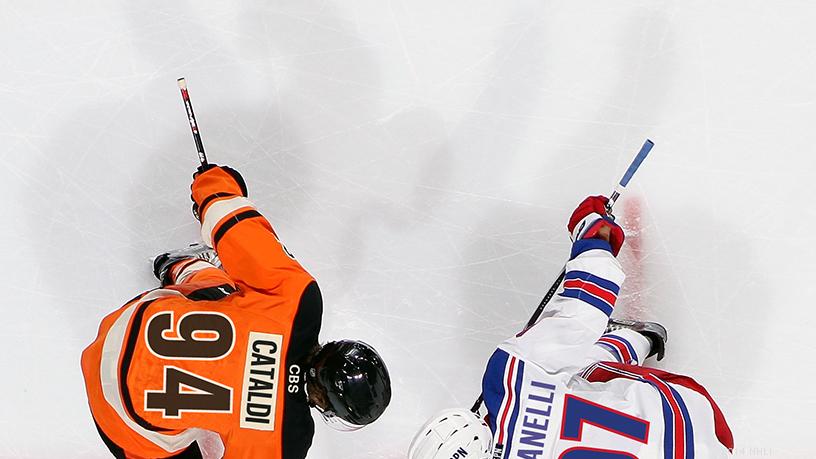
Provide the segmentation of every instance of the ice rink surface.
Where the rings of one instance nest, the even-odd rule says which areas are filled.
[[[469,406],[478,393],[482,368],[495,346],[522,326],[560,269],[570,249],[564,225],[575,204],[587,194],[609,193],[646,136],[657,144],[617,209],[630,235],[621,259],[629,275],[616,315],[664,322],[670,333],[668,355],[659,367],[694,376],[719,400],[736,436],[736,458],[815,458],[816,401],[813,332],[816,321],[816,250],[813,242],[816,120],[816,4],[810,1],[425,1],[107,1],[41,2],[5,0],[0,17],[0,171],[3,297],[0,330],[3,406],[0,412],[0,458],[108,458],[89,416],[79,364],[80,351],[94,339],[100,319],[139,292],[155,286],[147,258],[198,239],[197,223],[190,214],[189,184],[197,160],[175,79],[186,76],[209,158],[244,172],[252,198],[276,227],[281,238],[321,283],[326,309],[321,339],[358,338],[377,346],[389,366],[395,387],[392,404],[380,421],[355,434],[334,433],[319,424],[310,458],[403,458],[412,436],[429,415],[444,407]]]

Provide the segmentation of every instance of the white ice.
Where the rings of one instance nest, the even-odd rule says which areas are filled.
[[[564,262],[569,246],[564,226],[571,208],[585,195],[608,193],[646,137],[657,144],[619,205],[620,215],[640,207],[641,219],[627,218],[632,243],[621,257],[631,276],[617,314],[664,322],[671,334],[665,368],[695,376],[719,401],[736,435],[736,458],[816,458],[811,434],[816,428],[812,329],[816,326],[815,204],[816,146],[816,4],[807,0],[747,1],[662,0],[572,1],[397,0],[271,1],[3,1],[0,5],[0,187],[2,275],[0,453],[1,458],[108,458],[89,416],[79,364],[80,351],[94,339],[101,318],[154,283],[147,258],[197,239],[197,225],[189,212],[189,182],[197,160],[175,80],[186,76],[210,160],[243,171],[252,196],[290,248],[321,283],[326,306],[322,341],[351,336],[375,344],[388,363],[394,382],[393,404],[379,422],[355,434],[334,433],[319,425],[311,458],[402,458],[417,427],[437,409],[470,405],[479,390],[481,371],[494,346],[524,323]]]

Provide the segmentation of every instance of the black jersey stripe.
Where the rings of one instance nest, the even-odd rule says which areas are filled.
[[[235,197],[236,195],[229,193],[217,192],[213,194],[206,197],[198,207],[200,209],[205,209],[208,204],[214,200],[219,198],[226,197]]]
[[[100,436],[106,446],[113,455],[115,459],[127,459],[124,449],[111,440],[104,432],[96,421],[94,420],[95,425]],[[202,455],[198,443],[194,441],[191,445],[186,448],[179,453],[168,457],[168,459],[202,459]]]
[[[223,222],[213,236],[213,247],[215,247],[227,232],[239,222],[250,218],[261,217],[261,214],[255,210],[249,210],[239,213]]]
[[[113,455],[115,459],[127,459],[123,448],[118,445],[111,440],[104,432],[94,418],[95,426],[103,442],[109,450]]]
[[[167,459],[202,459],[203,456],[197,442],[194,441],[192,444],[180,453],[176,455],[171,456]]]
[[[192,292],[186,295],[187,298],[194,301],[218,301],[237,291],[231,284],[222,284],[221,285],[199,289]]]
[[[156,300],[150,300],[138,306],[131,321],[130,331],[128,336],[120,365],[120,383],[124,407],[132,419],[143,428],[153,431],[167,431],[168,429],[158,427],[151,424],[144,419],[135,411],[127,383],[127,379],[131,363],[138,338],[141,336],[140,331],[143,317],[147,307]]]

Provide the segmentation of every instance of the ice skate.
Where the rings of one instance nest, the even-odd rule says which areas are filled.
[[[667,330],[661,324],[654,322],[644,322],[621,319],[610,319],[606,329],[607,333],[622,329],[628,329],[636,332],[644,336],[649,340],[651,345],[650,352],[647,357],[651,357],[657,355],[658,362],[663,359],[665,352],[665,344],[667,340]]]
[[[152,261],[154,274],[163,285],[167,285],[166,276],[170,269],[176,262],[187,259],[200,259],[208,262],[220,269],[222,266],[217,254],[213,249],[205,245],[198,243],[192,243],[187,247],[163,253],[155,257]]]

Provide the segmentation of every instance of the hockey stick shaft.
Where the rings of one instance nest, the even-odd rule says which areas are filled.
[[[197,123],[187,88],[186,79],[183,77],[177,80],[185,107],[189,123],[196,146],[199,159],[201,166],[207,166],[208,162],[199,131]]]
[[[647,139],[621,179],[610,197],[606,206],[607,212],[611,215],[612,208],[637,170],[648,155],[654,145],[652,141]],[[566,264],[559,275],[549,289],[528,321],[523,331],[525,331],[535,325],[546,306],[555,294],[565,277],[566,271]],[[475,413],[479,410],[483,401],[483,395],[480,395],[470,410]]]
[[[654,146],[654,144],[651,140],[647,139],[625,173],[617,186],[611,195],[607,204],[607,212],[610,212],[615,203],[633,176]]]
[[[606,205],[607,213],[611,214],[612,209],[615,203],[633,176],[654,146],[654,144],[651,140],[647,139],[634,159],[626,171],[610,197]],[[526,325],[525,330],[533,326],[539,318],[545,307],[552,298],[566,275],[566,267],[565,265],[560,274],[544,297]]]

